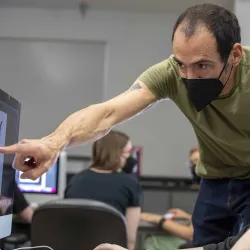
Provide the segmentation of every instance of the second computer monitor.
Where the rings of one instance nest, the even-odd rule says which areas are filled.
[[[19,189],[24,193],[36,193],[53,194],[57,194],[58,190],[58,186],[59,166],[59,157],[57,160],[47,173],[43,174],[42,176],[35,180],[25,179],[21,179],[20,176],[23,173],[20,171],[16,171],[16,178]]]
[[[55,163],[50,169],[47,173],[43,174],[42,176],[35,180],[21,179],[20,176],[22,172],[18,171],[16,173],[16,181],[20,190],[25,194],[25,196],[30,203],[34,203],[38,204],[46,202],[51,200],[63,198],[63,196],[66,184],[66,171],[67,159],[66,152],[62,152]]]

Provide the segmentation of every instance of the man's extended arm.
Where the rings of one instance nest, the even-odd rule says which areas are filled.
[[[149,91],[146,85],[139,81],[136,81],[129,90],[114,98],[103,103],[92,105],[86,108],[72,114],[60,124],[55,131],[45,138],[56,142],[60,148],[69,147],[91,141],[97,140],[103,136],[115,125],[136,115],[146,109],[147,109],[157,101],[155,96]]]

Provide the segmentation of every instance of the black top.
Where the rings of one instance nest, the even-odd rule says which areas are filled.
[[[29,205],[29,204],[25,198],[23,194],[19,189],[16,182],[14,184],[14,195],[13,204],[7,208],[6,212],[4,214],[0,213],[0,215],[14,214],[18,214],[28,207]]]
[[[127,207],[136,207],[140,206],[140,190],[138,181],[134,178],[128,174],[120,172],[121,173],[98,173],[88,169],[81,172],[75,175],[70,181],[65,191],[65,198],[78,198],[89,199],[98,201],[103,202],[114,207],[120,211],[124,216]]]
[[[239,232],[236,236],[227,238],[226,240],[220,243],[216,244],[211,244],[204,247],[202,248],[205,250],[231,250],[232,248],[236,243],[243,235],[249,228],[250,230],[250,225],[248,226],[247,226]]]
[[[14,188],[14,195],[13,210],[13,214],[17,214],[23,211],[23,210],[29,206],[29,205],[25,198],[23,194],[19,189],[17,186],[16,182]]]

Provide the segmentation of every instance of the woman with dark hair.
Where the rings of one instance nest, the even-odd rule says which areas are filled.
[[[129,250],[133,250],[136,242],[136,234],[140,218],[140,211],[141,211],[139,198],[140,196],[139,183],[129,175],[120,171],[126,164],[128,159],[131,157],[132,148],[132,144],[129,137],[124,133],[117,131],[111,131],[109,134],[95,142],[92,149],[92,163],[89,169],[82,171],[74,176],[67,187],[65,193],[65,198],[80,198],[96,200],[106,203],[114,207],[122,213],[126,218],[128,230],[128,244]]]

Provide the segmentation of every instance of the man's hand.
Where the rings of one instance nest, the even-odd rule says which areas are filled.
[[[98,246],[93,250],[128,250],[118,245],[110,244],[102,244]]]
[[[150,213],[141,213],[141,220],[151,223],[158,224],[162,218],[162,216]]]
[[[0,147],[0,153],[9,154],[16,154],[14,162],[13,167],[23,172],[20,178],[35,180],[50,169],[53,165],[61,152],[61,148],[58,144],[57,146],[54,141],[47,138],[45,138],[38,140],[23,140],[16,144],[9,146],[4,147]],[[35,162],[35,166],[30,166],[25,164],[25,160],[28,157],[32,157]]]

